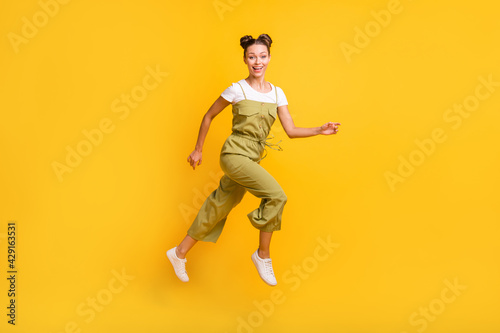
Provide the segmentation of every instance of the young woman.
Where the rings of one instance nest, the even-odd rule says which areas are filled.
[[[269,285],[276,285],[270,254],[270,243],[273,232],[281,229],[281,221],[282,213],[287,197],[279,184],[259,163],[266,155],[265,147],[281,150],[279,146],[268,142],[267,137],[277,115],[287,135],[291,138],[307,137],[321,134],[325,135],[336,134],[340,123],[329,122],[319,127],[309,128],[296,127],[288,110],[286,97],[282,90],[265,80],[265,73],[271,59],[270,48],[272,40],[266,33],[255,39],[248,35],[241,37],[240,44],[244,50],[243,59],[248,68],[249,74],[247,78],[234,83],[224,91],[204,115],[199,131],[197,142],[194,150],[187,159],[193,169],[202,163],[202,148],[212,120],[227,106],[231,103],[233,112],[232,132],[223,145],[220,156],[220,165],[224,174],[217,189],[213,191],[203,204],[181,243],[166,253],[179,279],[185,282],[189,281],[185,266],[187,252],[199,241],[207,241],[216,242],[222,231],[228,214],[242,199],[246,191],[262,199],[259,207],[247,215],[250,221],[259,232],[259,248],[250,256],[261,278]]]

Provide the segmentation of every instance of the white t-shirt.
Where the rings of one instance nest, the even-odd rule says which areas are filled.
[[[240,101],[246,99],[241,89],[243,88],[247,99],[261,102],[265,102],[276,103],[276,90],[277,92],[278,101],[277,102],[278,106],[288,105],[288,103],[285,95],[281,88],[274,86],[271,82],[272,90],[267,93],[258,92],[249,85],[245,79],[241,79],[243,80],[237,81],[241,84],[241,88],[238,83],[234,83],[222,92],[221,96],[232,104],[234,104]]]

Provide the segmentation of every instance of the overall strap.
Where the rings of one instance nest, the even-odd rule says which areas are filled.
[[[238,82],[237,82],[240,86],[244,95],[246,101],[246,95],[240,83]]]
[[[276,104],[278,104],[277,90],[276,86],[274,86],[276,94]]]

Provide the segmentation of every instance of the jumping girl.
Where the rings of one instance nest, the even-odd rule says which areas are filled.
[[[247,78],[234,83],[226,89],[222,93],[205,114],[200,127],[195,148],[187,160],[193,169],[201,164],[203,145],[212,120],[228,105],[232,104],[233,119],[232,124],[232,133],[226,140],[220,152],[220,166],[224,173],[217,188],[207,198],[180,244],[167,251],[167,255],[179,279],[185,282],[189,281],[185,266],[187,252],[199,241],[216,242],[222,231],[229,212],[240,202],[247,191],[261,199],[260,206],[248,214],[249,221],[259,232],[259,248],[250,256],[263,282],[273,286],[277,284],[270,256],[270,243],[273,232],[281,229],[281,219],[284,206],[287,201],[287,197],[278,182],[259,164],[267,153],[265,147],[281,150],[278,145],[268,142],[268,134],[277,116],[289,138],[297,138],[336,134],[340,123],[329,122],[319,127],[307,128],[296,127],[288,110],[288,102],[282,89],[265,80],[265,73],[271,60],[270,49],[272,41],[268,34],[262,34],[256,40],[249,35],[242,37],[239,42],[244,50],[243,59],[248,68],[249,74]]]

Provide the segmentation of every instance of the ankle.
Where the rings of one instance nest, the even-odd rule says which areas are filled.
[[[175,252],[176,256],[180,259],[185,259],[186,252],[181,249],[178,248],[180,247],[176,247]]]
[[[259,248],[258,253],[259,258],[263,259],[267,259],[270,258],[270,252],[268,251],[264,251],[260,249]]]

